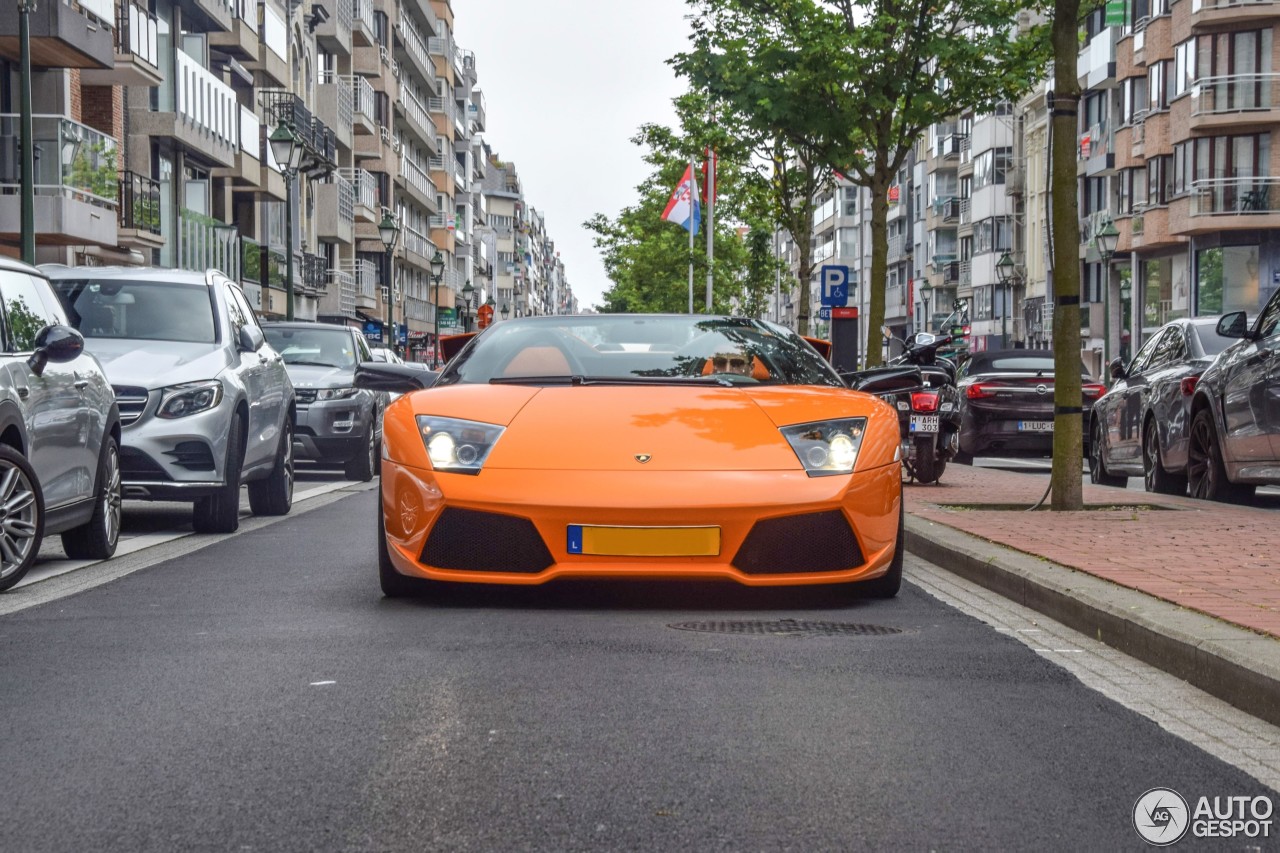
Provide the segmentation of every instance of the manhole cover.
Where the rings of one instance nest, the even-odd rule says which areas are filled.
[[[867,636],[883,636],[903,633],[902,629],[880,625],[868,624],[787,620],[771,621],[717,621],[672,623],[669,627],[680,630],[714,633],[748,635],[790,636],[807,634],[829,636],[844,635]]]

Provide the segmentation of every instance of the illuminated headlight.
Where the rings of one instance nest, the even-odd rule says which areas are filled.
[[[784,427],[780,430],[810,477],[852,473],[866,427],[866,418],[845,419],[810,423]]]
[[[169,419],[179,418],[215,408],[221,402],[223,394],[221,383],[216,380],[181,384],[163,389],[161,402],[157,411],[157,417]]]
[[[492,448],[504,431],[506,427],[472,421],[423,415],[418,415],[417,423],[433,468],[437,471],[473,474],[479,473]]]
[[[352,387],[341,387],[343,388],[321,389],[317,391],[316,399],[319,401],[347,399],[356,395],[359,389]]]

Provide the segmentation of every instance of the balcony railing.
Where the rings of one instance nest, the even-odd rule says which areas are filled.
[[[1208,9],[1218,9],[1248,7],[1262,7],[1275,5],[1274,0],[1192,0],[1191,9],[1193,13]]]
[[[376,123],[375,90],[365,77],[357,75],[351,75],[344,77],[348,82],[352,92],[352,114],[364,116],[372,122]]]
[[[1200,78],[1195,81],[1191,90],[1193,101],[1192,115],[1200,115],[1276,109],[1280,107],[1279,88],[1273,84],[1280,74],[1243,74],[1236,75]]]
[[[260,29],[258,18],[258,0],[230,0],[229,4],[235,17],[239,20],[252,32],[258,33]]]
[[[286,90],[274,89],[262,89],[261,94],[263,99],[264,113],[273,130],[276,124],[283,122],[293,130],[304,149],[301,172],[326,172],[335,167],[337,155],[336,134],[309,111],[300,97]]]
[[[262,13],[262,19],[261,30],[263,43],[282,60],[288,62],[288,31],[284,19],[269,5],[264,2],[260,6]]]
[[[435,80],[434,65],[429,55],[426,43],[419,32],[412,18],[407,15],[401,15],[398,26],[399,32],[409,54],[414,57],[419,66],[433,85]]]
[[[324,294],[327,290],[329,280],[327,259],[323,256],[303,252],[300,259],[299,270],[299,282],[304,290],[317,294]]]
[[[119,176],[118,228],[142,231],[157,235],[161,234],[161,199],[159,182],[151,178],[128,171],[123,171]]]
[[[177,264],[179,268],[202,272],[211,268],[217,269],[233,279],[239,279],[241,264],[240,236],[236,227],[202,214],[184,209],[179,214],[179,239]]]
[[[33,182],[35,195],[69,198],[95,206],[114,210],[118,204],[117,141],[81,123],[56,115],[34,115],[32,119],[34,164]],[[15,114],[0,114],[0,195],[15,195],[21,183],[19,148],[19,116]]]
[[[1259,176],[1255,177],[1209,179],[1194,181],[1191,186],[1191,215],[1242,215],[1275,213],[1280,212],[1280,178]]]
[[[331,179],[337,186],[338,214],[341,222],[354,222],[354,207],[355,199],[354,188],[351,182],[339,171],[331,175]]]
[[[409,226],[404,226],[402,237],[406,251],[411,251],[423,257],[431,257],[435,250],[434,246],[426,236]]]
[[[353,0],[352,15],[352,22],[353,28],[362,24],[371,35],[375,30],[374,15],[374,9],[372,0]]]
[[[971,224],[971,199],[966,198],[959,201],[959,224],[964,225]]]
[[[118,54],[131,55],[159,72],[158,21],[156,15],[137,3],[126,0],[117,7],[116,22],[116,50]]]
[[[241,281],[262,285],[267,284],[262,274],[265,246],[248,237],[241,237]]]
[[[414,187],[426,196],[434,198],[435,194],[435,188],[427,173],[420,164],[402,153],[400,161],[401,171],[409,185]]]
[[[333,86],[336,99],[336,117],[341,126],[349,131],[353,124],[354,104],[354,92],[349,82],[349,77],[330,71],[323,71],[320,76],[320,84]]]
[[[341,259],[340,264],[340,270],[351,276],[355,296],[375,298],[378,284],[377,266],[371,261],[366,259]]]
[[[437,137],[434,124],[430,119],[426,109],[421,100],[406,86],[402,79],[399,89],[399,100],[407,116],[419,127],[424,136],[435,144]]]
[[[182,50],[175,51],[177,62],[176,111],[195,125],[210,132],[227,144],[234,147],[238,144],[237,120],[238,116],[238,105],[234,91]]]
[[[240,106],[240,112],[239,131],[240,149],[254,159],[259,160],[261,156],[262,145],[261,132],[261,122],[250,107]]]
[[[353,194],[353,203],[375,211],[379,209],[378,189],[376,180],[367,170],[356,168],[343,168],[338,171],[351,185]]]
[[[356,291],[355,279],[351,272],[338,269],[329,269],[330,287],[338,292],[340,297],[340,310],[345,316],[354,317],[356,309],[355,301]]]

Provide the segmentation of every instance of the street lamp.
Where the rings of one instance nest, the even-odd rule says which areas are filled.
[[[20,213],[21,249],[22,260],[31,266],[36,264],[34,212],[34,147],[33,114],[31,86],[31,60],[29,15],[35,8],[35,0],[19,0],[18,7],[20,18],[20,157],[21,209]]]
[[[926,280],[921,287],[920,293],[924,309],[924,320],[926,332],[932,333],[933,326],[929,310],[930,304],[930,298],[934,287]]]
[[[1110,262],[1117,247],[1120,234],[1113,221],[1109,220],[1095,236],[1096,245],[1101,259],[1104,290],[1104,367],[1110,364],[1114,351],[1112,344],[1112,324],[1111,317],[1113,301],[1111,297],[1111,271]]]
[[[509,316],[510,312],[510,308],[508,304],[504,302],[501,308],[500,313],[504,322]]]
[[[997,276],[1000,282],[1005,285],[1005,302],[1002,312],[1002,348],[1009,348],[1007,320],[1011,309],[1011,296],[1012,286],[1017,277],[1016,266],[1009,252],[1005,251],[996,265]]]
[[[298,138],[282,118],[277,127],[269,136],[269,144],[274,158],[286,184],[286,320],[293,321],[294,315],[293,243],[293,184],[296,178],[302,155],[303,149]]]
[[[383,218],[378,227],[379,233],[387,252],[386,277],[388,347],[391,352],[396,353],[396,329],[394,321],[394,249],[400,229],[397,222],[389,210],[385,210]]]
[[[473,299],[474,289],[470,281],[471,280],[467,280],[462,290],[462,294],[465,300],[466,311],[464,315],[464,332],[470,332],[472,299]]]
[[[443,275],[445,263],[441,253],[437,249],[430,261],[430,275],[435,287],[434,298],[434,313],[435,327],[433,347],[432,365],[433,369],[439,368],[439,355],[440,351],[439,340],[440,329],[439,320],[440,305],[439,300],[439,288]]]

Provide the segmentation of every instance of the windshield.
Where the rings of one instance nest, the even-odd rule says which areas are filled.
[[[1195,337],[1202,351],[1205,356],[1216,356],[1238,340],[1218,335],[1216,324],[1193,325]]]
[[[185,284],[112,280],[101,281],[87,280],[66,280],[53,282],[68,311],[70,322],[86,337],[213,343],[217,340],[213,304],[208,286],[201,284]]]
[[[351,334],[346,329],[302,328],[291,328],[268,326],[263,329],[267,340],[282,356],[286,364],[309,365],[342,368],[354,368],[356,360]]]
[[[523,318],[500,322],[480,334],[449,364],[436,385],[497,382],[537,384],[545,380],[658,384],[767,384],[844,386],[832,368],[809,344],[788,329],[752,319],[680,315],[591,315],[587,316]]]

